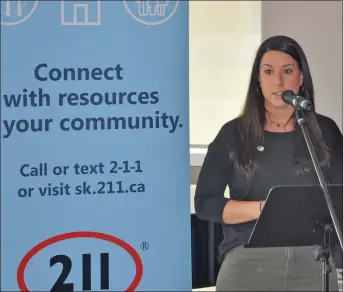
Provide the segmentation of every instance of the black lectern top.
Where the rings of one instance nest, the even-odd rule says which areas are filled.
[[[318,223],[322,223],[331,224],[332,222],[328,207],[320,185],[313,185],[311,186],[277,186],[271,189],[269,193],[261,215],[256,223],[248,243],[244,247],[279,247],[310,246],[319,245],[323,244],[324,234]],[[328,185],[328,190],[337,216],[340,223],[340,228],[342,231],[343,217],[343,185]],[[332,243],[337,242],[336,232],[332,238]]]

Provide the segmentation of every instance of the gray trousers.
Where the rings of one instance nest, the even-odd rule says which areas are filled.
[[[242,247],[235,248],[226,255],[219,272],[216,285],[216,291],[322,291],[322,261],[315,261],[313,252],[315,248],[311,247],[277,248],[258,248],[246,249]],[[331,257],[330,262],[332,269],[329,282],[330,291],[339,291],[336,268]]]

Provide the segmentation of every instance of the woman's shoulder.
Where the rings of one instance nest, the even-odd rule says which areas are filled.
[[[316,114],[316,116],[320,129],[322,137],[325,143],[332,153],[333,156],[341,161],[342,161],[343,149],[343,136],[338,126],[335,121],[331,118],[327,116],[319,114]]]
[[[239,129],[241,118],[237,117],[228,121],[221,125],[215,136],[211,142],[209,143],[208,148],[206,160],[211,159],[215,161],[217,165],[223,166],[223,169],[228,169],[230,164],[228,162],[230,158],[230,153],[232,148],[236,141],[238,141]]]
[[[223,124],[221,128],[220,129],[219,133],[228,134],[226,135],[230,134],[237,133],[239,130],[242,119],[242,117],[240,116],[235,118],[234,118],[230,120]]]
[[[225,141],[226,143],[230,143],[231,141],[232,140],[237,138],[239,133],[239,129],[241,120],[241,117],[237,117],[228,121],[221,126],[215,137],[213,141],[213,143],[216,143],[218,141]]]
[[[319,126],[329,128],[337,127],[337,125],[335,121],[331,118],[328,116],[318,113],[315,114],[315,115],[319,124]]]
[[[323,135],[327,136],[327,134],[337,136],[337,137],[342,135],[340,130],[336,122],[331,118],[327,116],[322,114],[316,113],[315,115],[320,128]]]

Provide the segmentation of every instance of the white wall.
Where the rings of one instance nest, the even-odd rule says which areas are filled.
[[[189,30],[190,48],[190,144],[207,145],[212,141],[222,125],[237,116],[241,111],[246,94],[255,53],[257,48],[261,42],[261,1],[244,1],[190,1],[190,26]]]
[[[316,110],[320,113],[329,116],[334,119],[341,130],[343,130],[343,78],[342,74],[343,70],[343,31],[342,27],[343,15],[342,1],[262,1],[262,40],[274,35],[281,34],[287,35],[296,39],[304,49],[309,63],[315,89],[315,96]]]

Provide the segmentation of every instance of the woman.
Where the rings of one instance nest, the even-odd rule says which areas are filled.
[[[295,108],[282,101],[281,94],[284,90],[291,90],[298,95],[306,97],[314,106],[314,96],[312,80],[306,57],[302,49],[295,40],[284,36],[274,36],[261,43],[254,62],[245,105],[242,114],[224,125],[209,146],[198,180],[195,198],[196,213],[199,218],[223,224],[224,239],[219,248],[221,265],[216,285],[217,291],[322,291],[321,261],[315,261],[312,247],[282,248],[262,248],[244,249],[243,245],[247,243],[256,221],[259,217],[269,190],[276,185],[301,185],[318,184],[318,179],[315,172],[300,128],[295,121]],[[307,114],[309,129],[316,153],[328,183],[342,183],[342,160],[343,140],[342,135],[334,121],[327,117],[312,112]],[[330,274],[330,291],[338,291],[338,286],[335,268]],[[230,199],[224,197],[224,190],[228,184],[230,191]]]

